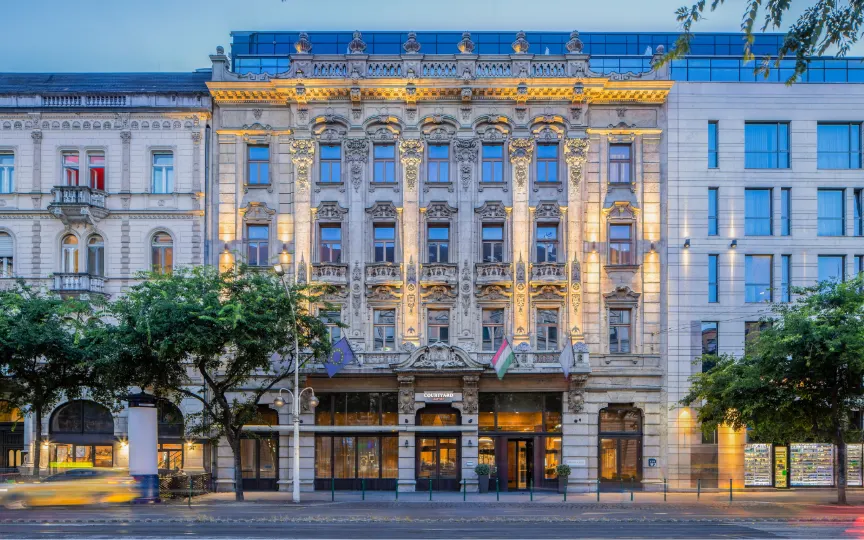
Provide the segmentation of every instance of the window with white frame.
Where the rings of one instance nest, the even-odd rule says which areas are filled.
[[[536,313],[537,350],[556,350],[558,346],[558,323],[559,313],[558,309],[538,309]]]
[[[153,235],[151,246],[151,268],[153,272],[161,274],[170,274],[173,269],[173,240],[171,236],[164,232],[160,232]]]
[[[0,193],[13,193],[15,189],[14,175],[15,167],[15,157],[13,153],[4,153],[0,152]]]
[[[389,351],[394,350],[395,346],[396,313],[395,309],[377,309],[373,310],[373,344],[374,350],[383,351]]]
[[[632,182],[632,146],[629,144],[611,144],[609,147],[609,182],[615,184],[628,184]]]
[[[625,354],[631,352],[631,309],[609,309],[609,352],[612,354]]]
[[[631,265],[635,264],[635,259],[633,255],[633,224],[609,224],[609,265]]]
[[[323,263],[341,263],[342,241],[342,229],[340,224],[329,223],[320,225],[319,234],[319,261]]]
[[[10,234],[4,232],[0,232],[0,277],[7,278],[14,276],[14,247],[13,240]]]
[[[486,308],[482,310],[482,350],[487,351],[497,351],[503,342],[504,336],[504,308]]]
[[[89,177],[89,188],[97,190],[105,191],[105,166],[106,162],[104,152],[98,151],[87,152],[87,162]]]
[[[541,263],[554,262],[558,262],[558,249],[559,245],[558,232],[558,223],[538,223],[536,227],[536,262]]]
[[[99,235],[93,235],[88,239],[87,252],[87,271],[90,275],[99,276],[105,276],[105,264],[104,260],[105,254],[105,247],[103,238]]]
[[[163,152],[154,152],[152,155],[152,192],[155,194],[162,194],[173,193],[174,189],[174,157],[172,152],[167,151]]]
[[[269,225],[247,225],[247,263],[251,266],[267,266],[269,263]]]
[[[78,257],[79,242],[76,236],[69,234],[64,237],[61,243],[61,271],[64,273],[78,273],[79,270]]]
[[[61,153],[62,171],[62,176],[61,181],[63,186],[79,186],[79,170],[80,166],[79,159],[79,155],[78,151],[65,151]]]
[[[449,344],[450,309],[429,309],[427,312],[427,329],[428,343],[440,343]]]

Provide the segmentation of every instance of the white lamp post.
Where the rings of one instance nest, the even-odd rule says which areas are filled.
[[[299,353],[299,343],[297,333],[297,323],[296,314],[292,301],[291,306],[294,331],[294,347],[295,351],[294,362],[294,391],[280,388],[278,397],[274,400],[275,407],[283,407],[285,403],[281,396],[282,391],[288,392],[292,399],[293,435],[294,439],[292,499],[294,503],[300,503],[300,486],[299,482],[300,460],[299,446],[300,400],[301,396],[307,391],[311,392],[310,406],[313,410],[318,404],[318,400],[315,396],[312,388],[308,387],[298,392],[299,384],[299,368],[300,364]],[[291,290],[284,280],[285,270],[282,264],[276,264],[273,268],[285,287],[287,295],[291,296]]]

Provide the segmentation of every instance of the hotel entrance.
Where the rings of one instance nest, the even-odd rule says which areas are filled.
[[[461,424],[459,411],[449,406],[430,405],[418,412],[416,420],[418,432],[416,436],[416,491],[429,491],[431,482],[431,489],[437,491],[458,491],[460,487],[460,460],[461,434],[448,428],[456,428]]]
[[[534,477],[534,438],[530,439],[509,439],[507,443],[507,491],[527,490],[531,487]]]

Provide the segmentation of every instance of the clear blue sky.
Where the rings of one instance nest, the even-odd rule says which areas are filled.
[[[9,72],[138,71],[186,71],[209,66],[208,56],[219,44],[228,48],[231,30],[484,30],[677,31],[674,9],[692,0],[308,0],[29,0],[2,0],[4,28],[0,35],[0,71]],[[745,0],[726,0],[726,6],[699,24],[697,31],[738,32]]]

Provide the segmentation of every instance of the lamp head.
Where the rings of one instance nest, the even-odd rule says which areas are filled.
[[[318,398],[316,396],[312,395],[309,401],[309,407],[314,410],[319,404],[320,402]]]
[[[285,402],[281,395],[275,398],[273,403],[275,407],[279,408],[283,407],[285,404]]]
[[[275,273],[279,276],[283,276],[285,273],[285,271],[282,264],[278,263],[273,265],[273,269]]]

